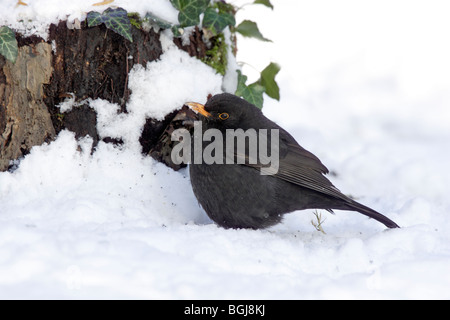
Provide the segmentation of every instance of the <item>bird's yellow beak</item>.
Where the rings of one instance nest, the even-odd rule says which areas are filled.
[[[205,110],[204,105],[200,104],[201,103],[192,102],[188,102],[184,104],[186,105],[191,108],[191,109],[197,113],[199,113],[208,118],[212,116],[209,112]]]

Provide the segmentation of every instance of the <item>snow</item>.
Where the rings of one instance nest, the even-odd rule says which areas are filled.
[[[106,137],[121,138],[127,147],[139,152],[141,147],[139,141],[146,118],[152,118],[163,121],[165,115],[179,108],[187,101],[205,101],[208,94],[221,93],[222,77],[214,72],[211,68],[195,58],[191,57],[185,52],[172,45],[163,53],[158,61],[148,63],[146,67],[135,65],[129,74],[129,88],[132,92],[127,107],[128,113],[118,113],[120,106],[100,99],[91,102],[90,106],[97,112],[98,132],[101,138]]]
[[[93,6],[93,4],[103,1],[81,0],[74,1],[64,0],[36,0],[24,1],[28,6],[18,5],[16,0],[2,0],[0,3],[0,12],[2,12],[2,17],[0,17],[0,25],[8,25],[26,35],[37,35],[47,39],[48,31],[48,26],[52,23],[57,23],[61,20],[67,20],[70,24],[77,19],[81,21],[85,19],[88,11],[97,11],[101,12],[110,6],[124,7],[128,12],[134,12],[144,16],[147,12],[151,12],[157,16],[171,23],[178,23],[178,11],[166,0],[139,1],[121,0],[116,0],[109,5]]]
[[[132,91],[127,115],[117,115],[117,105],[101,100],[88,101],[98,113],[98,129],[101,136],[122,137],[125,145],[117,146],[100,142],[91,155],[92,140],[88,137],[76,142],[73,133],[62,131],[54,142],[33,148],[13,172],[0,172],[0,298],[51,298],[226,299],[336,299],[390,299],[449,298],[450,271],[450,200],[448,196],[450,148],[450,80],[450,45],[445,41],[450,25],[443,1],[414,2],[410,1],[287,1],[272,0],[275,10],[259,6],[247,6],[238,12],[238,20],[256,19],[263,35],[274,43],[264,43],[238,37],[238,60],[250,63],[242,68],[252,81],[257,79],[255,70],[261,70],[272,60],[282,67],[277,79],[281,89],[281,102],[265,97],[264,113],[291,132],[302,145],[317,155],[335,175],[329,176],[337,187],[396,221],[403,228],[393,230],[354,212],[337,211],[335,216],[323,211],[325,235],[315,230],[310,221],[316,218],[311,211],[299,211],[286,216],[283,223],[266,230],[225,230],[214,225],[199,207],[191,189],[187,170],[175,172],[150,158],[141,155],[137,139],[146,116],[161,117],[186,101],[204,102],[207,94],[219,92],[223,81],[211,69],[165,42],[162,59],[143,67],[136,66],[130,73],[129,84]],[[40,26],[29,32],[45,32],[44,22],[53,22],[62,17],[82,17],[94,1],[28,0],[29,6],[14,8],[15,1],[2,1],[3,20],[14,26],[19,18],[27,17]],[[131,11],[144,12],[148,9],[164,13],[167,20],[176,19],[176,12],[164,0],[143,2],[115,0],[115,4]],[[69,100],[63,108],[76,107]]]
[[[201,60],[191,58],[188,53],[180,50],[173,44],[169,49],[167,49],[158,61],[148,63],[146,68],[138,65],[130,72],[129,87],[133,93],[128,106],[131,112],[141,112],[145,111],[146,116],[162,120],[165,115],[173,111],[188,100],[205,102],[207,95],[221,93],[222,77],[214,72],[211,68],[200,61]],[[163,95],[161,93],[170,90],[171,94]],[[146,83],[145,87],[141,83]]]

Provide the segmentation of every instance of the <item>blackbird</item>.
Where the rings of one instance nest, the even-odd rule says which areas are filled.
[[[258,161],[249,161],[248,155],[237,154],[236,147],[233,150],[235,158],[247,159],[242,163],[208,163],[189,163],[190,178],[195,196],[209,217],[220,226],[226,228],[245,228],[258,229],[272,226],[280,222],[284,214],[303,209],[324,209],[332,212],[333,209],[356,211],[380,222],[389,228],[399,228],[397,224],[382,214],[349,198],[338,190],[324,175],[329,171],[316,156],[299,145],[289,133],[278,125],[264,116],[260,109],[243,99],[232,94],[225,93],[215,95],[209,99],[205,105],[193,102],[185,103],[196,112],[201,121],[203,133],[209,129],[218,129],[222,135],[225,142],[227,129],[278,129],[279,159],[277,170],[273,170],[273,174],[262,174],[261,170],[268,165]],[[268,151],[273,142],[269,138]]]

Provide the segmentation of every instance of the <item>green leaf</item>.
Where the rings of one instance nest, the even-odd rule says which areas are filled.
[[[278,64],[274,63],[270,63],[261,73],[260,83],[264,88],[265,86],[265,91],[268,96],[275,99],[279,101],[280,97],[279,87],[275,80],[275,76],[277,75],[280,70],[280,66]]]
[[[87,17],[88,27],[92,27],[97,26],[103,23],[104,23],[102,15],[99,12],[91,11],[87,13]]]
[[[18,45],[14,33],[9,27],[5,26],[4,26],[0,28],[0,54],[2,54],[5,58],[13,63],[15,63],[18,53]]]
[[[265,92],[265,88],[258,83],[254,83],[250,85],[249,85],[243,96],[244,99],[258,107],[260,109],[262,109],[263,105],[263,93]]]
[[[131,31],[131,24],[128,16],[127,11],[122,8],[115,8],[117,9],[108,8],[103,12],[104,20],[106,27],[121,35],[125,38],[132,42],[133,42]]]
[[[237,70],[238,76],[238,85],[235,94],[242,97],[247,101],[253,104],[262,110],[263,104],[263,94],[265,89],[260,83],[256,82],[248,86],[245,84],[247,80],[247,76],[243,75],[240,70]]]
[[[243,93],[247,86],[246,87],[247,76],[242,74],[243,73],[239,70],[236,70],[238,74],[238,81],[237,88],[235,92],[235,95],[240,96],[242,96]]]
[[[256,0],[252,3],[257,4],[261,4],[270,8],[273,10],[274,7],[273,6],[270,2],[270,0]]]
[[[200,14],[204,12],[208,6],[211,0],[169,0],[175,8],[179,10],[178,19],[181,26],[184,27],[198,25],[200,22],[200,17],[199,19]]]
[[[175,25],[171,27],[172,32],[175,38],[176,37],[181,37],[184,31],[184,29],[179,25]]]
[[[235,31],[239,32],[241,34],[246,37],[252,37],[262,41],[272,42],[268,39],[263,36],[259,30],[256,23],[252,21],[248,20],[243,20],[235,29]]]
[[[117,9],[108,8],[101,14],[97,12],[92,11],[88,12],[87,16],[88,26],[91,27],[99,25],[104,23],[107,28],[119,34],[131,42],[133,42],[131,31],[131,23],[126,11],[122,8],[115,8]]]
[[[144,18],[153,23],[156,24],[159,28],[164,29],[168,29],[172,27],[172,24],[169,22],[157,16],[150,12],[147,12]]]
[[[222,13],[218,12],[213,8],[207,8],[204,13],[203,22],[203,27],[204,27],[212,31],[215,36],[222,31],[225,27],[229,26],[234,26],[236,22],[234,16],[228,13]]]

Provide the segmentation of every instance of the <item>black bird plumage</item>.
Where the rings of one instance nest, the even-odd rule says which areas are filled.
[[[280,222],[284,214],[297,210],[308,209],[325,209],[331,211],[335,209],[356,211],[376,220],[391,228],[398,228],[397,224],[382,214],[349,198],[338,190],[324,175],[329,171],[316,156],[299,145],[293,137],[285,130],[264,116],[260,109],[245,100],[231,94],[224,93],[216,95],[209,99],[204,106],[194,103],[187,103],[201,113],[199,117],[202,121],[203,131],[213,128],[218,129],[223,133],[225,142],[225,129],[279,129],[279,167],[277,173],[272,175],[261,175],[260,171],[263,166],[259,164],[229,164],[189,164],[190,178],[195,196],[210,218],[219,225],[226,228],[249,228],[256,229],[269,227]],[[228,117],[218,116],[226,112]]]

